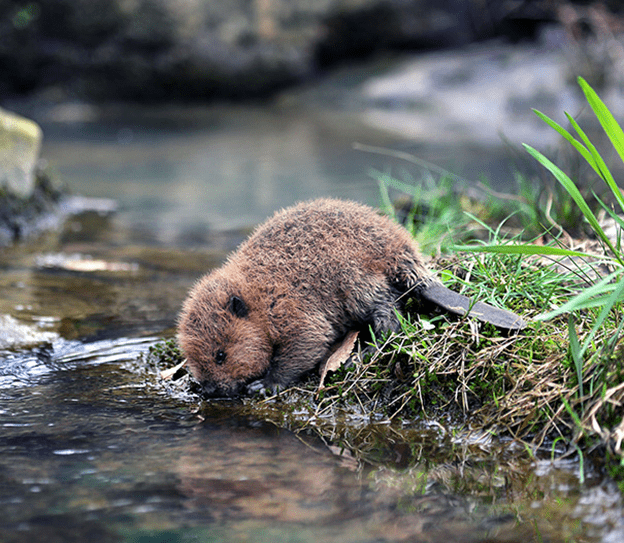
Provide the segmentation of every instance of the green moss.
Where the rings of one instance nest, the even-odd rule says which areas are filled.
[[[162,369],[173,367],[183,362],[184,358],[175,339],[171,337],[171,339],[161,341],[157,343],[149,348],[148,356]]]

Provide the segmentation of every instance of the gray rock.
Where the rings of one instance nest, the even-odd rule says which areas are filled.
[[[321,67],[389,48],[414,47],[436,47],[462,44],[499,33],[510,20],[529,20],[538,22],[551,16],[540,7],[548,4],[542,0],[528,0],[522,3],[505,1],[485,3],[479,0],[228,0],[218,2],[206,0],[52,0],[21,5],[0,0],[0,66],[3,74],[0,90],[21,93],[48,87],[65,89],[65,93],[91,98],[169,99],[173,98],[202,100],[264,96],[287,85],[310,78]]]

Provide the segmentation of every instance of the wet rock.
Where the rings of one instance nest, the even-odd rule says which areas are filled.
[[[32,192],[29,196],[24,198],[9,191],[0,191],[0,247],[10,245],[15,242],[34,237],[45,231],[53,230],[59,227],[64,215],[59,207],[64,195],[63,191],[55,187],[45,172],[37,170],[34,176],[34,184]]]
[[[49,178],[38,166],[42,136],[41,129],[37,123],[4,110],[0,109],[0,247],[8,245],[17,240],[26,238],[35,233],[50,229],[58,224],[58,206],[62,193],[54,187]]]
[[[58,229],[68,216],[92,212],[101,217],[109,216],[116,211],[117,205],[115,201],[108,199],[69,196],[66,190],[59,188],[39,162],[39,155],[42,138],[41,128],[35,122],[0,108],[0,247],[11,245],[14,242],[34,237],[45,231]]]
[[[45,173],[39,169],[38,165],[42,134],[40,127],[33,121],[4,110],[0,109],[0,247],[8,245],[15,241],[29,236],[33,233],[48,229],[57,223],[56,211],[61,194],[53,185]]]
[[[9,315],[0,315],[0,349],[11,349],[29,347],[51,342],[58,338],[58,334],[53,332],[43,331],[35,327],[21,323]]]
[[[35,170],[39,156],[42,138],[42,131],[36,123],[30,120],[2,109],[0,109],[0,195],[5,191],[23,198],[27,198],[32,194],[35,183]]]

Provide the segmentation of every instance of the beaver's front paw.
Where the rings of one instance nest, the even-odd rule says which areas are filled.
[[[272,383],[268,383],[265,379],[261,379],[252,382],[246,386],[246,391],[247,395],[253,396],[258,395],[265,398],[275,395],[279,393],[280,389],[279,385]]]

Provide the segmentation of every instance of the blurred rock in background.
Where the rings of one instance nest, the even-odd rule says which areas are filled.
[[[155,100],[187,99],[206,102],[217,98],[235,99],[266,96],[281,88],[309,79],[320,70],[347,60],[366,57],[381,51],[456,46],[500,35],[516,40],[533,36],[539,25],[556,17],[557,0],[222,0],[68,0],[22,1],[0,0],[0,95],[17,95],[45,89],[56,89],[58,98]]]
[[[0,192],[9,192],[23,198],[31,197],[35,184],[35,169],[39,158],[42,136],[41,129],[35,122],[0,108]]]

